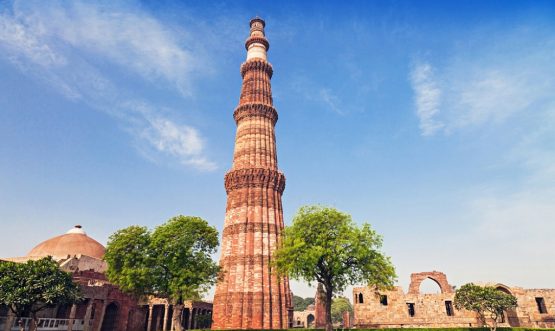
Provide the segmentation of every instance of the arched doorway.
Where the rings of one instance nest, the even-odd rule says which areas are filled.
[[[116,331],[117,329],[118,307],[116,303],[112,301],[106,308],[103,321],[102,324],[101,331]]]
[[[314,315],[313,314],[309,314],[307,317],[307,322],[306,326],[307,328],[313,324],[315,319]]]
[[[503,323],[507,323],[512,327],[519,327],[520,323],[515,309],[509,309],[504,312],[503,321]],[[503,285],[497,285],[496,290],[512,295],[513,295],[509,289]]]

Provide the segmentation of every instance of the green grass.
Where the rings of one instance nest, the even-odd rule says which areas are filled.
[[[365,329],[367,328],[359,329],[352,329],[358,331],[428,331],[426,330],[435,331],[489,331],[489,328],[480,327],[470,328],[465,328],[461,327],[459,328],[383,328]],[[500,331],[555,331],[555,328],[534,328],[516,327],[512,328],[508,327],[498,327],[497,330]],[[314,329],[292,328],[294,329],[273,330],[276,331],[323,331],[326,329]],[[245,331],[243,330],[224,330],[227,331]],[[253,331],[263,331],[261,330],[250,330]],[[334,329],[337,330],[343,330],[341,329]]]

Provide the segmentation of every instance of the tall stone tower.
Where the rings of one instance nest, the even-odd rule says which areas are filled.
[[[275,276],[271,271],[270,260],[284,226],[281,197],[285,187],[285,177],[278,169],[274,126],[278,118],[276,110],[273,106],[270,80],[273,73],[272,65],[267,61],[267,52],[269,45],[264,32],[265,22],[259,18],[255,18],[250,21],[250,37],[246,40],[247,58],[240,70],[243,80],[239,104],[233,114],[237,127],[234,155],[232,169],[225,175],[225,187],[227,194],[227,203],[220,264],[225,273],[222,281],[217,284],[214,300],[213,321],[213,329],[284,329],[289,327],[289,323],[292,318],[292,301],[288,278]]]

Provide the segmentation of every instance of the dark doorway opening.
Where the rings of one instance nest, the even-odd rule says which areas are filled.
[[[415,315],[415,307],[414,303],[407,303],[407,305],[408,313],[410,317],[414,317]]]
[[[115,331],[117,330],[118,308],[117,304],[113,302],[106,307],[106,308],[104,316],[104,319],[102,323],[101,331]]]

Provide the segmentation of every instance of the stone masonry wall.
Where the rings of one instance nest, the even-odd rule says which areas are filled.
[[[419,273],[411,275],[411,283],[407,294],[399,287],[389,291],[380,291],[367,287],[357,287],[353,289],[354,315],[354,325],[359,328],[418,327],[476,327],[482,324],[473,312],[455,309],[453,305],[449,310],[446,305],[446,301],[453,303],[455,294],[452,286],[448,284],[447,279],[443,273],[435,272]],[[504,320],[499,326],[555,328],[555,289],[525,289],[517,287],[510,287],[500,284],[486,284],[513,295],[517,298],[518,306],[515,310],[507,311]],[[443,293],[431,294],[422,294],[419,290],[420,283],[427,277],[437,282]],[[544,305],[545,311],[541,313],[537,300],[542,301]],[[412,304],[413,316],[411,316],[411,310],[408,304]],[[385,304],[383,296],[387,296],[387,304]]]

